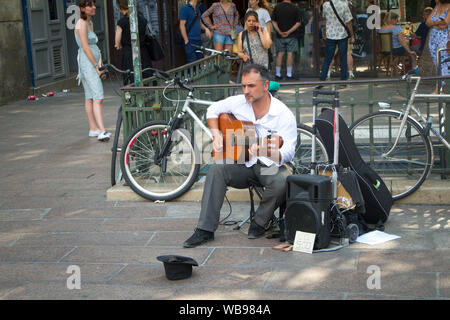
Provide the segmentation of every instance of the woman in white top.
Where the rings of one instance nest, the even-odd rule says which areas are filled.
[[[270,35],[272,31],[272,26],[270,14],[270,8],[269,8],[267,0],[249,0],[248,4],[249,6],[247,12],[251,10],[257,12],[258,16],[259,23],[262,28],[267,28],[269,32]]]

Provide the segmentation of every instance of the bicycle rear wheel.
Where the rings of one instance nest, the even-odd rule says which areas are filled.
[[[292,161],[297,172],[300,173],[309,173],[312,156],[312,141],[313,132],[312,128],[306,125],[302,124],[297,124],[297,143],[294,157]],[[328,163],[328,155],[325,147],[323,143],[320,138],[320,136],[316,135],[316,163]]]
[[[118,111],[116,126],[113,143],[111,151],[112,151],[111,164],[111,185],[113,186],[121,181],[122,177],[122,171],[120,165],[120,157],[118,157],[118,153],[120,153],[123,142],[123,138],[121,134],[122,122],[122,107],[120,107]]]
[[[178,197],[187,191],[194,183],[199,171],[200,165],[200,156],[193,144],[189,133],[184,129],[177,129],[169,137],[167,123],[163,121],[151,121],[138,128],[132,132],[122,147],[121,160],[121,165],[125,180],[136,193],[145,198],[151,200],[171,200]],[[154,161],[158,159],[164,144],[170,137],[171,141],[170,147],[159,163]]]
[[[408,118],[402,131],[397,145],[393,151],[389,156],[382,156],[390,150],[398,134],[403,116],[399,111],[382,111],[366,115],[356,121],[350,126],[350,130],[354,138],[357,148],[365,162],[379,174],[391,192],[394,200],[397,200],[405,197],[417,190],[424,181],[429,173],[433,162],[432,147],[429,137],[424,135],[422,128],[418,123],[411,118]]]

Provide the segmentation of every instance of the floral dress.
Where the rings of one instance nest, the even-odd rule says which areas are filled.
[[[447,29],[440,30],[435,28],[431,28],[430,32],[429,41],[429,50],[433,60],[436,70],[438,70],[437,59],[437,50],[442,48],[446,48],[447,40],[448,40]],[[449,75],[450,73],[448,69],[450,63],[444,63],[440,65],[441,69],[441,75]],[[445,18],[448,10],[447,10],[438,17],[436,17],[436,10],[431,19],[433,21],[438,21]],[[443,51],[440,55],[440,61],[444,61],[447,57],[447,52]]]

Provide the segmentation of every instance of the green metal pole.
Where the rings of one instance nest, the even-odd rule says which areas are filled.
[[[142,72],[140,54],[140,50],[139,33],[138,26],[137,11],[136,0],[128,0],[129,14],[130,25],[131,41],[132,52],[135,86],[137,87],[141,86],[142,78]]]

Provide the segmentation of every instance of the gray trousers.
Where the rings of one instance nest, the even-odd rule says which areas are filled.
[[[255,213],[255,222],[260,226],[265,226],[273,215],[275,210],[285,201],[286,183],[286,177],[292,173],[286,166],[276,167],[277,166],[267,167],[258,163],[249,168],[242,164],[213,164],[209,169],[206,178],[202,199],[200,216],[197,227],[200,229],[213,232],[217,229],[220,218],[220,212],[228,186],[239,189],[248,188],[250,179],[258,181],[265,187],[262,196],[259,206]]]

